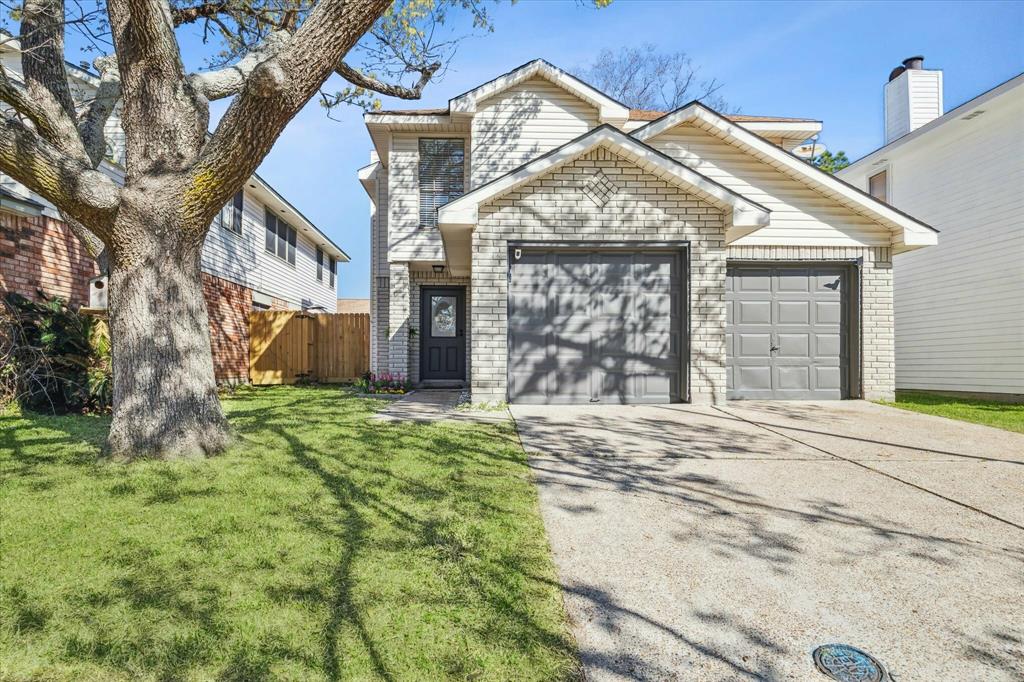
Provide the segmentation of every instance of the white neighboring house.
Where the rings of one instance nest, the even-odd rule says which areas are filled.
[[[890,398],[894,392],[891,255],[936,244],[934,229],[816,168],[790,153],[822,130],[819,120],[720,114],[694,101],[671,112],[634,111],[544,60],[535,60],[451,99],[445,109],[367,113],[365,120],[375,152],[357,176],[371,198],[371,368],[409,376],[416,385],[470,385],[474,402],[613,403],[714,402],[725,399]]]
[[[941,71],[923,69],[923,57],[909,59],[892,73],[885,87],[886,144],[838,173],[839,177],[899,209],[917,216],[942,232],[938,246],[896,256],[894,269],[896,325],[896,388],[985,395],[1019,401],[1024,399],[1024,73],[943,114]]]
[[[337,262],[348,262],[350,257],[315,225],[258,175],[253,175],[231,203],[226,206],[207,235],[202,256],[203,271],[209,275],[251,289],[253,307],[257,309],[313,309],[334,312],[337,298]],[[123,135],[118,114],[118,106],[107,125],[108,157],[100,169],[119,182],[123,182]],[[51,204],[5,174],[0,174],[0,187],[12,197],[19,197],[41,206],[39,213],[59,221],[59,213]],[[91,96],[100,81],[89,72],[68,62],[67,69],[75,96],[85,100]],[[10,40],[0,45],[0,64],[11,79],[21,80],[20,52],[16,41]]]

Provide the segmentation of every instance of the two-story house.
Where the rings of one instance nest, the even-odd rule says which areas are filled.
[[[473,400],[550,403],[716,401],[728,398],[888,398],[894,394],[892,255],[937,243],[936,230],[795,157],[790,151],[821,130],[818,120],[723,115],[695,102],[668,113],[632,110],[555,66],[538,59],[450,100],[446,109],[367,113],[365,120],[374,148],[373,161],[358,174],[371,199],[372,265],[372,368],[408,375],[419,386],[469,384]]]
[[[894,288],[896,321],[896,384],[898,388],[990,397],[1019,402],[1024,401],[1024,73],[1017,76],[948,111],[943,110],[943,71],[925,68],[922,57],[912,57],[893,70],[884,86],[885,144],[838,173],[841,178],[900,209],[921,217],[942,231],[942,240],[938,247],[897,256]]]
[[[203,285],[209,311],[216,378],[222,382],[248,381],[248,312],[255,309],[287,309],[335,312],[337,295],[337,263],[349,261],[346,253],[263,179],[254,174],[217,217],[207,235],[202,253]],[[51,296],[58,296],[82,306],[106,298],[95,294],[104,284],[96,265],[50,203],[11,178],[0,173],[0,293],[11,291],[33,298],[39,289]],[[108,156],[100,168],[116,180],[123,180],[123,134],[116,111],[107,126]],[[86,102],[99,84],[96,76],[69,63],[67,67],[74,94]],[[0,44],[0,64],[10,78],[20,79],[21,62],[16,40]]]

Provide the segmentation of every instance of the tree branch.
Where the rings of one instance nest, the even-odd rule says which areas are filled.
[[[111,178],[92,168],[85,160],[68,156],[19,120],[5,117],[0,123],[0,169],[36,193],[50,201],[65,215],[94,227],[96,232],[103,238],[103,227],[110,224],[120,202],[120,189]]]
[[[192,169],[183,203],[183,211],[202,212],[206,206],[226,203],[233,190],[250,176],[268,152],[286,125],[316,93],[349,51],[391,4],[391,0],[322,0],[278,53],[258,64],[246,80],[244,87],[229,107]]]
[[[121,82],[116,57],[112,55],[98,57],[94,61],[94,66],[100,74],[100,82],[93,100],[80,116],[78,126],[79,133],[86,151],[95,168],[99,165],[106,153],[105,125],[113,112],[121,96]]]
[[[360,72],[342,61],[334,72],[355,86],[367,89],[383,95],[410,100],[418,99],[422,96],[422,92],[433,76],[441,67],[441,62],[435,62],[418,69],[421,76],[417,83],[412,87],[408,87],[397,84],[386,83],[378,79]]]
[[[29,115],[47,141],[65,154],[82,159],[88,158],[78,133],[75,106],[68,81],[64,59],[64,25],[65,17],[63,0],[26,0],[23,9],[21,27],[21,61],[27,96],[34,102],[35,115]]]
[[[188,78],[191,84],[209,100],[214,100],[235,95],[242,91],[247,81],[258,66],[264,62],[274,57],[284,49],[290,38],[289,34],[283,31],[273,31],[268,34],[263,43],[248,53],[236,64],[215,71],[190,74]]]

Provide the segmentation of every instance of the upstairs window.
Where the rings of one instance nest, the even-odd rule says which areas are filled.
[[[463,195],[464,191],[464,140],[457,138],[420,138],[419,143],[419,170],[418,168],[420,227],[437,227],[437,208]]]
[[[221,227],[238,235],[242,235],[242,220],[244,200],[244,191],[239,191],[225,207],[221,211],[219,215],[219,219]]]
[[[265,238],[265,250],[292,265],[295,265],[295,253],[297,237],[296,231],[288,224],[276,216],[268,209],[265,214],[266,233]]]
[[[887,171],[882,171],[869,178],[868,185],[868,191],[871,196],[883,202],[888,203],[888,194]]]
[[[329,257],[329,284],[332,289],[336,286],[336,261],[334,257]]]
[[[323,281],[324,259],[324,255],[322,250],[318,247],[316,250],[316,258],[317,262],[316,279],[321,282]]]

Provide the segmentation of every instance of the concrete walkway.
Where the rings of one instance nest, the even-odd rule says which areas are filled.
[[[1024,435],[853,401],[831,403],[733,402],[721,409],[684,406],[511,407],[539,487],[542,510],[588,680],[664,679],[695,680],[825,680],[814,670],[810,654],[817,645],[835,642],[857,645],[885,663],[896,680],[1024,680]]]
[[[465,421],[495,423],[506,421],[509,417],[507,410],[482,411],[459,408],[460,403],[464,402],[466,391],[459,389],[417,389],[390,404],[373,417],[378,420],[398,422],[410,422],[427,423],[446,420],[451,421]]]

